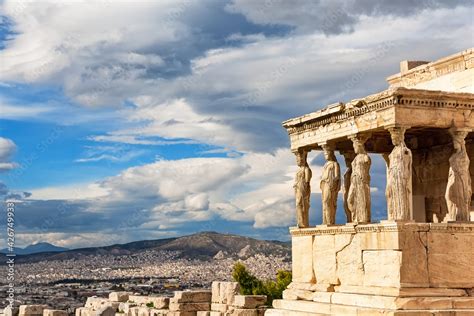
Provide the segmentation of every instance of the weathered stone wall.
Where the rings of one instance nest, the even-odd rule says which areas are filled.
[[[312,228],[291,228],[293,248],[293,270],[296,274],[294,280],[283,293],[283,300],[273,300],[273,309],[267,310],[266,316],[325,315],[455,315],[474,315],[474,271],[471,266],[474,261],[474,223],[398,223],[386,221],[380,224],[352,225],[322,225]]]
[[[412,223],[407,224],[393,223],[354,226],[346,225],[331,227],[320,227],[292,230],[293,254],[293,289],[314,291],[315,289],[329,291],[334,288],[355,287],[369,292],[374,288],[444,288],[469,289],[474,288],[474,271],[471,264],[474,260],[474,224]],[[294,285],[299,283],[305,284],[308,288]],[[304,291],[297,295],[304,296]]]

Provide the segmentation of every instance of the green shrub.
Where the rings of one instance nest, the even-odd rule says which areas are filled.
[[[148,302],[150,303],[146,303],[146,306],[149,308],[154,308],[154,303],[152,302]]]
[[[291,272],[282,270],[278,271],[276,278],[276,280],[266,280],[264,281],[260,280],[249,272],[245,266],[245,265],[240,262],[236,262],[233,269],[232,275],[234,280],[240,284],[240,293],[243,295],[267,295],[267,304],[270,305],[274,299],[278,299],[282,298],[282,293],[290,283],[292,278]]]

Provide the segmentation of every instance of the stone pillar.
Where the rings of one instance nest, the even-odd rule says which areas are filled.
[[[351,165],[356,155],[355,155],[354,151],[340,151],[344,158],[346,167],[346,170],[343,177],[343,204],[347,222],[352,222],[352,216],[347,203],[349,190],[351,181],[352,169],[352,165]]]
[[[445,195],[448,209],[447,221],[470,221],[470,208],[472,193],[471,180],[469,167],[470,163],[469,157],[466,150],[465,139],[469,132],[469,129],[455,128],[451,128],[449,131],[453,140],[454,153],[449,157],[449,169],[448,182]]]
[[[353,135],[349,138],[353,141],[354,152],[357,154],[352,163],[352,169],[351,182],[348,195],[348,207],[352,217],[352,222],[365,223],[371,222],[371,208],[370,185],[370,172],[371,160],[365,149],[364,145],[370,135]]]
[[[412,155],[411,150],[405,145],[404,137],[407,127],[396,126],[388,129],[391,135],[392,143],[395,146],[388,157],[388,162],[385,156],[387,164],[387,177],[386,196],[387,202],[388,220],[404,221],[413,220],[412,176]]]
[[[310,197],[311,193],[310,182],[312,175],[312,173],[307,162],[307,158],[308,150],[300,149],[295,152],[297,164],[299,168],[296,174],[295,179],[294,187],[295,191],[296,207],[297,219],[297,226],[300,228],[309,227],[309,219]]]
[[[324,155],[326,162],[323,168],[321,178],[320,185],[322,200],[322,223],[326,225],[334,225],[335,223],[337,204],[338,193],[341,187],[341,180],[340,167],[336,159],[334,151],[334,146],[327,144],[322,144],[321,146],[324,151]]]

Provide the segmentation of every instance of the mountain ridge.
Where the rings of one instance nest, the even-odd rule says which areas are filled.
[[[207,231],[184,236],[159,239],[138,241],[122,244],[115,244],[107,246],[79,248],[56,252],[45,252],[29,254],[24,255],[17,253],[17,262],[22,263],[57,260],[65,260],[74,259],[90,255],[111,255],[115,256],[128,255],[148,250],[171,251],[180,253],[180,257],[207,260],[211,259],[220,252],[232,257],[250,256],[256,254],[286,256],[290,256],[291,248],[289,243],[278,241],[274,241],[261,240],[249,237],[231,234],[226,234]]]
[[[33,244],[29,245],[24,248],[18,247],[14,247],[14,253],[18,255],[28,255],[37,253],[48,252],[61,252],[70,250],[69,248],[61,247],[45,242],[40,242]],[[9,253],[8,248],[3,248],[5,249],[0,249],[0,253],[4,254]]]

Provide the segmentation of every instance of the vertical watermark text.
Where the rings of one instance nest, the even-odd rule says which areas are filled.
[[[15,203],[11,201],[6,201],[6,214],[7,246],[6,260],[7,276],[7,299],[6,299],[9,303],[9,307],[12,308],[15,300],[15,258],[16,254],[15,247]]]

